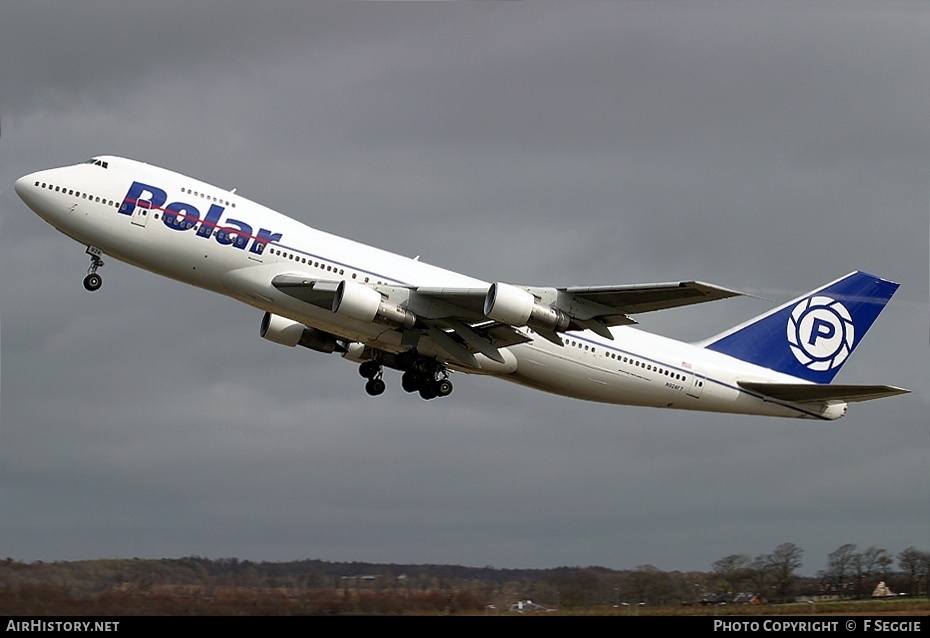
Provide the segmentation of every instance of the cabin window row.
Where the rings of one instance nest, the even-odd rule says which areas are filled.
[[[83,192],[74,190],[44,182],[35,181],[35,186],[47,189],[51,191],[58,192],[67,195],[77,197],[117,208],[119,208],[119,204],[113,200],[111,200]]]
[[[276,249],[270,249],[271,254],[275,255],[318,268],[326,270],[340,275],[344,275],[344,270],[330,264],[327,264],[303,257],[289,252]],[[355,276],[353,273],[353,279]]]
[[[222,204],[225,206],[235,208],[236,206],[235,202],[231,202],[205,193],[188,188],[182,186],[181,191],[184,193],[198,197],[217,203]]]
[[[604,355],[608,358],[652,372],[656,372],[670,378],[682,381],[686,379],[685,375],[673,371],[654,364],[649,363],[611,351],[605,350]],[[596,354],[597,352],[596,347],[574,340],[568,340],[568,345]]]
[[[345,270],[332,265],[310,259],[304,256],[297,255],[293,253],[274,248],[269,251],[272,255],[274,255],[304,264],[330,272],[340,275],[345,275]],[[374,283],[381,285],[386,283],[380,280],[373,282],[367,276],[363,278],[365,283]],[[351,273],[352,279],[357,279],[358,273]]]

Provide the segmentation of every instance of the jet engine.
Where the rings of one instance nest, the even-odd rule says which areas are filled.
[[[510,284],[498,282],[492,284],[486,296],[484,304],[484,314],[495,321],[517,326],[526,326],[551,331],[559,331],[566,330],[571,323],[571,317],[557,309],[537,303],[536,297],[527,291]]]
[[[332,312],[362,321],[369,322],[375,321],[405,328],[412,328],[416,323],[417,317],[407,309],[385,300],[379,292],[367,285],[343,280],[338,285],[333,301]]]
[[[272,342],[290,347],[294,347],[298,345],[326,353],[331,353],[335,351],[344,351],[334,335],[316,329],[280,316],[266,312],[261,323],[261,337]]]

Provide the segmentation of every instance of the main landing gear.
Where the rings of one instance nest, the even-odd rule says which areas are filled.
[[[91,263],[88,269],[87,274],[83,280],[83,285],[85,289],[91,292],[98,290],[102,284],[102,277],[96,273],[97,269],[103,266],[104,263],[100,256],[101,253],[99,249],[93,246],[88,246],[86,252],[90,255]]]
[[[445,366],[433,360],[412,355],[406,358],[401,356],[397,357],[397,366],[405,370],[402,377],[401,383],[403,390],[409,393],[418,393],[425,400],[448,396],[453,390],[453,385],[448,377],[449,373]],[[359,367],[359,374],[368,380],[365,386],[366,392],[373,397],[382,394],[385,389],[382,364],[377,360],[370,360],[362,363]]]
[[[418,368],[413,368],[403,373],[402,380],[402,388],[409,393],[418,392],[423,400],[430,400],[435,398],[448,396],[453,390],[453,386],[448,377],[448,372],[445,368],[440,366],[437,370],[422,370]]]
[[[377,396],[381,394],[385,391],[386,385],[382,378],[383,372],[383,368],[379,362],[373,360],[363,362],[358,369],[361,376],[368,379],[365,388],[366,392],[372,396]]]

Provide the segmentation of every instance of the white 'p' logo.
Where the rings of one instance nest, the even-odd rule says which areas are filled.
[[[800,363],[809,369],[816,371],[826,371],[840,366],[851,352],[854,342],[854,325],[850,314],[841,302],[825,296],[815,296],[802,301],[795,306],[787,323],[787,338],[793,354]]]

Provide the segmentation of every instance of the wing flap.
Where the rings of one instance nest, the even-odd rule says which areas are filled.
[[[458,335],[474,351],[479,352],[491,359],[499,363],[504,363],[505,361],[498,348],[494,347],[488,339],[477,332],[470,326],[454,319],[447,319],[443,322]]]
[[[887,397],[911,392],[907,389],[884,385],[832,385],[810,384],[793,384],[739,381],[738,386],[776,399],[798,403],[849,402],[864,401]]]
[[[454,360],[468,367],[475,369],[480,369],[480,365],[467,346],[461,345],[451,336],[444,331],[434,326],[427,326],[425,333],[435,344],[449,355]]]

